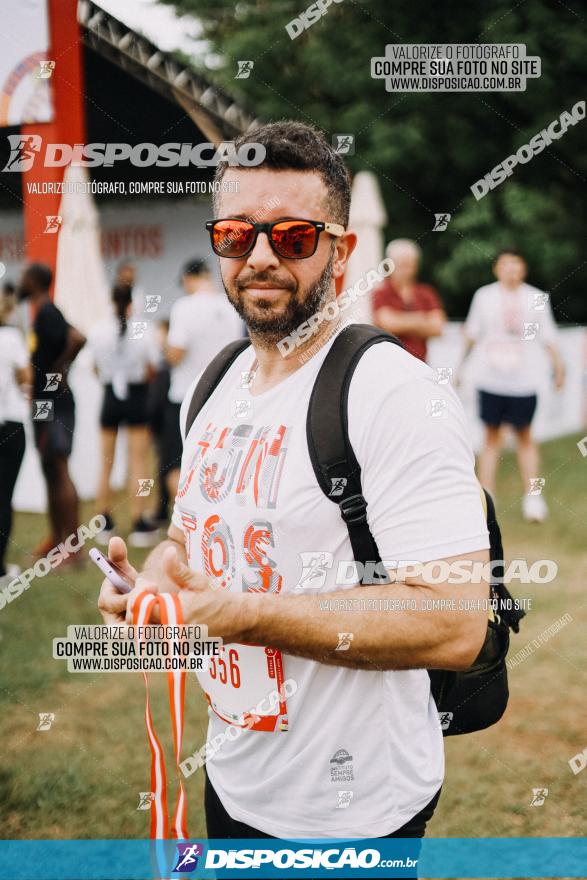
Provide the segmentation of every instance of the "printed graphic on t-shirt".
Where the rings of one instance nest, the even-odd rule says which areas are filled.
[[[202,569],[215,588],[246,592],[279,593],[284,582],[271,552],[275,545],[271,511],[275,509],[287,450],[288,428],[282,424],[256,427],[250,423],[221,427],[209,422],[199,436],[186,443],[187,456],[192,451],[179,486],[176,500],[186,541],[186,550],[190,564],[200,556]],[[212,708],[226,722],[256,730],[287,730],[287,711],[283,691],[283,664],[281,652],[262,646],[225,645],[220,658],[211,658],[198,678]],[[213,508],[230,497],[238,505],[252,508],[250,517],[239,523],[230,522]],[[183,505],[190,488],[210,506],[207,515],[201,516]],[[264,711],[258,707],[273,689],[279,697]]]

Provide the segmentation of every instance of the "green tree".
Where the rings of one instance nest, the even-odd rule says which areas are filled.
[[[475,288],[491,279],[491,258],[502,245],[513,242],[526,254],[530,267],[529,281],[550,292],[559,322],[587,322],[583,245],[587,232],[583,209],[587,179],[587,161],[579,145],[585,122],[569,128],[566,134],[526,164],[519,164],[507,181],[477,202],[469,187],[580,99],[587,67],[582,3],[572,0],[563,4],[534,0],[512,6],[510,0],[493,0],[485,5],[460,0],[447,4],[394,0],[344,0],[329,6],[325,15],[293,41],[284,27],[309,5],[291,0],[215,0],[214,8],[199,0],[170,0],[179,12],[191,12],[201,20],[206,36],[223,64],[205,74],[236,96],[259,117],[268,120],[295,118],[317,125],[329,135],[342,132],[355,134],[356,154],[347,160],[352,171],[373,170],[378,176],[389,214],[388,237],[407,236],[419,239],[425,254],[423,276],[440,288],[452,317],[464,316]],[[525,43],[528,55],[541,56],[542,77],[528,80],[526,90],[518,93],[387,93],[383,81],[370,78],[370,58],[384,55],[386,43]],[[453,215],[446,233],[432,233],[434,214],[443,211]],[[254,69],[248,79],[235,79],[238,60],[254,60]]]

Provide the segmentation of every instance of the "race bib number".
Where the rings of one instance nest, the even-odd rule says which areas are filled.
[[[221,646],[219,656],[207,658],[203,670],[196,673],[200,684],[213,711],[226,723],[256,731],[287,731],[288,723],[282,656],[281,652],[273,648],[235,644]]]

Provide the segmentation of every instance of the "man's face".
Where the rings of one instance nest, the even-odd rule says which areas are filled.
[[[299,260],[286,260],[274,252],[265,233],[259,233],[253,251],[239,259],[219,258],[222,280],[229,299],[252,332],[267,344],[274,344],[317,311],[323,303],[335,296],[333,279],[342,274],[354,242],[354,235],[335,240],[324,232],[320,235],[315,255]],[[333,221],[326,209],[327,189],[319,173],[305,171],[260,169],[252,170],[228,169],[222,182],[234,181],[236,192],[221,192],[218,210],[218,218],[246,218],[257,213],[257,222],[268,223],[285,218]],[[265,205],[277,202],[277,206],[264,210]]]
[[[17,287],[17,294],[19,301],[28,299],[35,294],[36,288],[27,270],[24,269]]]
[[[419,260],[417,254],[410,250],[400,250],[392,257],[394,264],[394,268],[392,281],[399,285],[412,283],[416,280],[419,268]]]
[[[510,254],[502,254],[494,265],[494,274],[499,282],[509,287],[516,287],[524,281],[527,269],[525,261],[520,257]]]
[[[118,272],[118,281],[121,283],[128,284],[129,286],[133,286],[135,282],[136,274],[135,267],[132,265],[125,265],[121,266]]]
[[[184,274],[182,277],[182,285],[186,294],[191,294],[204,282],[209,281],[209,275],[205,273],[198,274]]]

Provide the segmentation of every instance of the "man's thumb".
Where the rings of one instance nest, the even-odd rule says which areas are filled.
[[[128,561],[128,553],[126,545],[123,539],[117,536],[110,539],[108,547],[108,553],[109,559],[119,565]]]
[[[128,551],[125,543],[122,538],[116,536],[110,539],[108,547],[108,556],[111,562],[120,569],[125,578],[127,578],[134,584],[137,574],[136,570],[130,563],[128,559]]]

